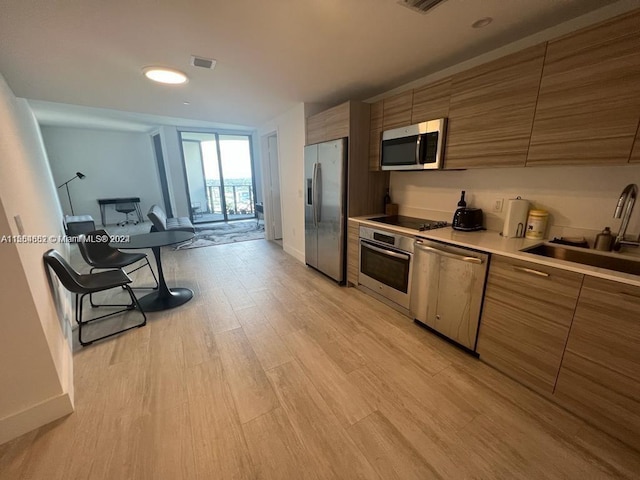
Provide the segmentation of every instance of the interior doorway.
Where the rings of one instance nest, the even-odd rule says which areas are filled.
[[[264,170],[265,176],[264,184],[266,188],[265,197],[265,228],[266,238],[272,240],[282,240],[282,215],[278,147],[278,140],[277,133],[273,133],[263,138],[263,157],[266,161]]]
[[[203,223],[256,218],[255,203],[255,186],[250,135],[242,134],[180,132],[182,151],[188,190],[191,220],[195,223]]]

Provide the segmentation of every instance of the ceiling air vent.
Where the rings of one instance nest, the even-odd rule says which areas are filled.
[[[216,66],[216,61],[212,59],[209,59],[193,55],[191,57],[191,65],[197,67],[199,67],[207,69],[212,69]]]
[[[424,14],[441,3],[446,0],[399,0],[398,3],[419,13]]]

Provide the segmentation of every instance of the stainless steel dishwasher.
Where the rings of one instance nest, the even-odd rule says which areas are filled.
[[[412,283],[413,287],[410,302],[410,312],[414,319],[475,353],[478,328],[488,264],[489,254],[444,243],[417,238],[414,245],[414,263]]]

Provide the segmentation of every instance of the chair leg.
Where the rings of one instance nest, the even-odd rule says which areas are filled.
[[[84,297],[88,294],[76,295],[76,321],[79,326],[79,342],[82,346],[86,346],[90,345],[94,342],[100,340],[125,332],[134,328],[139,328],[146,325],[147,319],[146,315],[140,305],[132,290],[127,284],[123,286],[127,291],[131,298],[132,302],[128,308],[123,309],[100,316],[84,321],[82,319],[82,309]],[[142,322],[135,324],[131,326],[93,339],[89,341],[84,341],[82,337],[82,327],[87,324],[113,316],[134,309],[139,310],[143,318]]]

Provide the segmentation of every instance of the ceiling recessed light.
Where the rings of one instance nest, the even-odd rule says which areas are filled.
[[[190,105],[190,102],[186,101],[184,101],[183,104],[186,105]]]
[[[479,19],[472,24],[472,28],[481,28],[485,27],[491,23],[492,23],[493,19],[490,17],[487,17]]]
[[[188,80],[187,76],[183,72],[173,69],[162,67],[151,66],[143,68],[143,74],[148,78],[156,82],[167,84],[182,84],[187,82]]]

